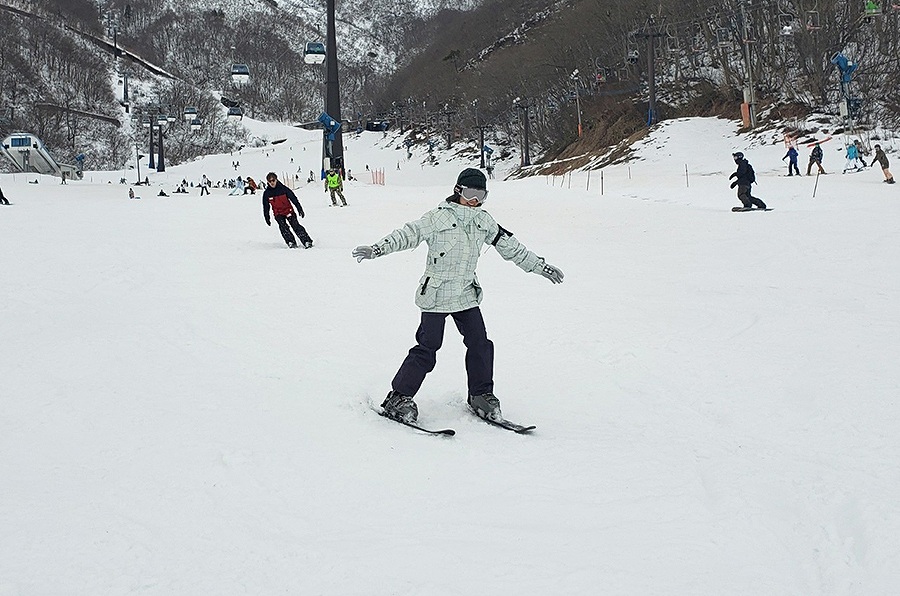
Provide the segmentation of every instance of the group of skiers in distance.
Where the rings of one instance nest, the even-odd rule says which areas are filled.
[[[734,207],[734,211],[744,211],[754,209],[766,209],[765,203],[751,194],[751,185],[756,182],[755,173],[751,165],[742,152],[734,152],[732,156],[737,166],[737,170],[730,175],[729,179],[735,179],[730,188],[737,188],[737,196],[741,203],[741,207]],[[867,164],[863,156],[866,153],[859,139],[847,144],[845,148],[846,163],[842,173],[861,171],[877,162],[881,167],[884,178],[883,182],[889,184],[895,183],[889,168],[889,159],[879,143],[874,145],[874,154],[872,162]],[[816,175],[827,174],[823,165],[824,153],[820,142],[815,142],[810,152],[806,175],[811,176],[814,165],[817,169]],[[788,167],[787,176],[802,176],[798,165],[799,153],[795,144],[791,143],[781,161],[788,160]]]

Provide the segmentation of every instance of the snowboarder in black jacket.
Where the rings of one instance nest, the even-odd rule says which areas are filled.
[[[271,226],[270,215],[270,206],[280,231],[288,247],[294,248],[298,245],[291,231],[292,227],[305,249],[312,247],[313,242],[304,228],[299,222],[292,206],[296,207],[298,213],[301,218],[305,216],[304,212],[293,191],[278,181],[276,174],[271,172],[266,175],[267,187],[262,196],[263,214],[267,225]]]
[[[731,188],[738,187],[737,196],[742,204],[744,209],[750,209],[754,207],[761,209],[766,209],[765,203],[758,198],[751,196],[751,186],[755,179],[755,174],[752,167],[741,152],[732,153],[734,161],[737,165],[737,170],[728,178],[736,180],[731,184]]]
[[[810,154],[807,171],[807,176],[811,175],[811,171],[814,164],[818,166],[818,171],[821,175],[826,173],[822,165],[823,156],[823,152],[819,143],[816,143]]]

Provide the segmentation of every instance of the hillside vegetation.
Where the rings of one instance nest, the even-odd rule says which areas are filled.
[[[858,105],[854,123],[898,126],[900,115],[900,8],[886,2],[878,16],[866,16],[861,0],[727,2],[713,6],[697,1],[638,2],[570,0],[473,0],[466,2],[390,0],[362,3],[349,0],[338,5],[340,77],[344,120],[384,118],[396,126],[415,126],[414,143],[477,138],[479,125],[493,144],[520,142],[527,106],[533,155],[548,159],[580,153],[619,142],[648,124],[650,42],[652,38],[658,118],[723,113],[735,118],[751,77],[759,108],[788,105],[790,113],[823,112],[837,115],[843,98],[832,56],[839,51],[859,65],[849,90]],[[185,1],[109,0],[99,7],[89,0],[4,1],[0,29],[6,42],[0,48],[0,131],[33,130],[61,157],[86,152],[88,168],[119,167],[145,135],[121,106],[126,79],[130,85],[131,108],[178,113],[187,105],[200,107],[204,129],[191,135],[182,122],[166,133],[180,142],[170,144],[169,159],[177,162],[211,151],[224,151],[243,142],[241,127],[225,122],[220,100],[260,119],[299,122],[314,120],[322,110],[324,68],[303,63],[303,43],[324,39],[324,5],[272,0]],[[249,65],[252,83],[235,87],[229,73],[233,61]],[[120,128],[70,112],[68,108],[112,116],[122,121]],[[162,75],[114,50],[123,48],[162,69]],[[579,139],[576,104],[581,106],[582,135]]]

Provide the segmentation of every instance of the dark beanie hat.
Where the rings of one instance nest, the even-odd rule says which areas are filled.
[[[480,170],[473,168],[466,168],[459,175],[456,184],[464,187],[482,189],[486,189],[486,177]]]

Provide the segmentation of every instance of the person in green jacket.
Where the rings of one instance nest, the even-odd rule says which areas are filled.
[[[422,312],[416,336],[417,345],[411,349],[392,381],[392,389],[382,404],[385,416],[411,424],[417,420],[418,410],[413,398],[427,375],[435,366],[437,352],[442,344],[445,322],[449,314],[462,336],[466,349],[465,363],[468,381],[468,405],[478,416],[495,421],[503,420],[499,400],[494,394],[493,370],[494,352],[493,343],[488,339],[479,305],[484,295],[475,271],[482,248],[493,246],[502,258],[515,264],[525,272],[538,274],[555,284],[563,283],[563,272],[529,250],[482,208],[488,194],[485,175],[479,169],[467,168],[460,173],[451,196],[416,221],[409,222],[374,244],[359,246],[351,253],[359,262],[414,248],[423,242],[428,244],[426,267],[417,287],[415,302]]]
[[[340,174],[335,169],[329,169],[325,178],[325,191],[330,193],[332,204],[332,206],[338,206],[337,200],[335,195],[339,196],[342,202],[342,206],[347,206],[347,203],[342,191],[343,189],[343,181]]]

